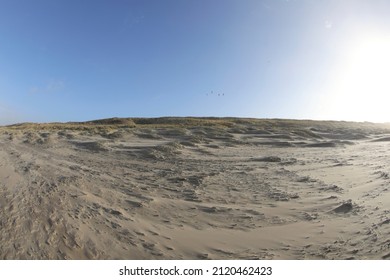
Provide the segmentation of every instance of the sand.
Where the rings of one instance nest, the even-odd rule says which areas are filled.
[[[362,123],[303,121],[285,120],[163,118],[159,119],[114,119],[83,123],[55,124],[24,124],[0,128],[0,259],[346,259],[390,259],[390,126]]]

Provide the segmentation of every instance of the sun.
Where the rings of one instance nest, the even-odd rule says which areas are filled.
[[[364,36],[363,39],[354,42],[354,44],[347,48],[339,68],[333,84],[331,88],[331,101],[330,108],[332,113],[340,119],[360,121],[390,122],[390,37],[382,36]]]

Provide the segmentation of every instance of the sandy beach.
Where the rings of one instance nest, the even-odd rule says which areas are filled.
[[[309,259],[390,259],[390,125],[352,122],[216,118],[193,118],[119,119],[118,118],[81,123],[22,124],[0,127],[0,259]]]

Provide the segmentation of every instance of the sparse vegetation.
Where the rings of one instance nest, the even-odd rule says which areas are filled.
[[[358,134],[363,130],[369,133],[376,133],[381,134],[386,133],[390,133],[390,125],[365,122],[324,121],[302,120],[270,119],[236,118],[194,117],[163,117],[159,118],[112,118],[81,122],[53,123],[22,123],[0,127],[0,130],[23,130],[40,131],[49,130],[70,131],[74,130],[81,131],[89,131],[95,133],[103,134],[109,137],[114,137],[118,129],[139,129],[171,128],[173,133],[184,133],[186,128],[196,128],[201,131],[211,126],[214,130],[218,129],[219,133],[227,135],[230,133],[247,131],[247,133],[259,133],[263,131],[278,133],[284,133],[291,132],[302,137],[321,138],[320,133],[325,133],[330,132],[344,134],[346,130]],[[168,129],[165,133],[169,133]]]

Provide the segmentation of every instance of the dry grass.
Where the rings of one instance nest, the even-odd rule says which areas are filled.
[[[81,122],[53,123],[22,123],[0,127],[0,130],[26,130],[39,131],[46,130],[50,131],[55,130],[67,130],[86,131],[94,133],[110,133],[115,130],[121,128],[126,128],[131,129],[136,128],[147,129],[162,128],[181,129],[199,127],[209,127],[216,128],[220,130],[231,129],[236,129],[240,130],[244,127],[259,130],[277,132],[281,133],[286,132],[294,132],[299,135],[317,137],[316,132],[338,132],[342,133],[347,130],[356,133],[362,132],[377,133],[390,133],[390,124],[380,124],[364,122],[326,121],[300,120],[272,119],[235,118],[195,117],[162,117],[160,118],[112,118]]]

